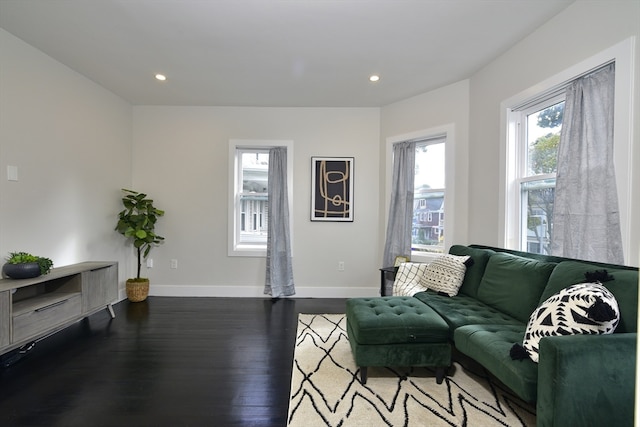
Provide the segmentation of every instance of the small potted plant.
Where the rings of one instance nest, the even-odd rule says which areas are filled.
[[[165,238],[155,233],[155,225],[158,218],[164,215],[164,211],[156,208],[153,204],[153,200],[148,198],[146,194],[131,190],[125,189],[121,189],[125,194],[122,199],[124,209],[118,214],[118,222],[115,230],[127,238],[133,241],[133,244],[137,251],[137,274],[135,278],[128,279],[126,283],[126,290],[128,299],[133,302],[137,302],[144,301],[147,297],[149,289],[149,279],[140,277],[142,261],[142,259],[147,257],[152,247],[162,242]]]
[[[5,276],[14,279],[21,279],[32,278],[48,274],[53,266],[53,263],[51,259],[44,257],[35,256],[26,252],[11,252],[7,258],[6,257],[7,262],[3,267],[3,272]]]

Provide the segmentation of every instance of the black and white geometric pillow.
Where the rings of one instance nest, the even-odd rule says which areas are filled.
[[[600,283],[582,283],[567,287],[549,298],[538,307],[531,315],[527,326],[522,346],[515,344],[511,350],[511,358],[516,359],[521,359],[527,356],[537,363],[539,359],[539,342],[542,337],[551,336],[585,334],[612,334],[619,323],[620,312],[616,299],[610,291]],[[521,352],[522,347],[526,351],[526,355]]]
[[[420,281],[428,265],[424,263],[414,263],[409,262],[400,264],[396,276],[393,287],[393,296],[412,296],[416,293],[421,292],[426,290],[426,287],[421,285]]]

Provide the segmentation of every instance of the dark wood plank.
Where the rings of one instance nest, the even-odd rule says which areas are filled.
[[[116,317],[112,321],[106,311],[98,313],[38,343],[25,359],[0,371],[0,425],[17,426],[286,426],[291,370],[298,313],[345,313],[345,299],[185,298],[151,297],[143,303],[122,302],[114,306]]]

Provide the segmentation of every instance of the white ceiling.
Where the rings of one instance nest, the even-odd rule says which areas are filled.
[[[381,106],[468,78],[575,0],[163,0],[0,0],[0,27],[136,105],[290,106],[301,107],[374,107]],[[165,73],[169,79],[162,84],[153,78],[156,73]],[[382,76],[378,84],[369,83],[368,78],[373,72]]]

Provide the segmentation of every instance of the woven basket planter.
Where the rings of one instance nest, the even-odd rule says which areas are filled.
[[[128,279],[126,283],[126,290],[127,298],[132,302],[140,302],[146,300],[149,290],[149,279]]]

